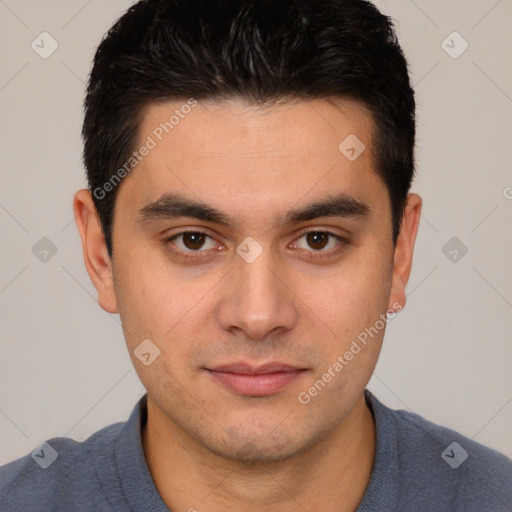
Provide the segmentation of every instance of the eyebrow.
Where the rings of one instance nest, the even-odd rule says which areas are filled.
[[[165,194],[158,199],[140,209],[138,221],[143,222],[154,220],[162,220],[189,217],[218,224],[228,228],[233,228],[241,223],[232,217],[211,206],[186,197],[180,194]],[[273,227],[312,220],[321,217],[336,217],[363,218],[369,215],[371,207],[352,196],[345,193],[331,195],[298,208],[293,209],[277,219]]]

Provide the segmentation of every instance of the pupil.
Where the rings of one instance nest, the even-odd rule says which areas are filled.
[[[197,250],[201,248],[204,244],[205,235],[201,233],[185,233],[183,236],[183,241],[185,246],[189,249],[193,250]]]
[[[314,249],[323,249],[327,245],[328,241],[328,236],[326,233],[318,232],[307,233],[307,241],[310,247]]]

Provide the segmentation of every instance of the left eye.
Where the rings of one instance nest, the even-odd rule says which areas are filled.
[[[170,241],[180,249],[187,252],[212,249],[216,247],[216,243],[208,234],[201,232],[192,232],[183,232],[171,238]]]
[[[312,232],[305,233],[294,242],[294,247],[302,249],[312,249],[317,252],[324,251],[335,248],[340,243],[340,238],[332,233],[324,231],[310,231]]]

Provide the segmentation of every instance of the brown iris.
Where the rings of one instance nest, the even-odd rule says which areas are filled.
[[[182,235],[183,239],[183,243],[188,249],[193,250],[197,250],[201,249],[205,242],[206,235],[202,233],[196,233],[192,232],[190,233],[185,233]]]
[[[318,250],[323,249],[327,244],[329,240],[329,234],[322,232],[309,232],[306,237],[308,245],[312,248]]]

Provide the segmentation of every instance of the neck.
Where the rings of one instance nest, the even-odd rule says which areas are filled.
[[[296,512],[307,510],[317,510],[343,512],[354,511],[361,500],[369,481],[375,453],[375,426],[372,414],[362,396],[345,420],[330,434],[305,451],[289,460],[269,463],[244,463],[219,457],[198,443],[180,428],[171,422],[148,397],[148,421],[142,432],[142,440],[147,463],[156,486],[165,504],[172,510],[181,510],[218,512],[228,510]]]

